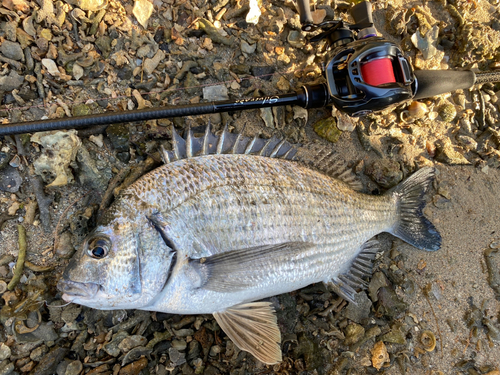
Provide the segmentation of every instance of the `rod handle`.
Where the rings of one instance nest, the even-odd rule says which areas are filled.
[[[471,87],[475,84],[476,76],[474,72],[468,70],[464,71],[444,70],[416,70],[414,72],[417,83],[417,90],[413,99],[419,99],[426,98],[454,91],[460,89],[467,89]]]

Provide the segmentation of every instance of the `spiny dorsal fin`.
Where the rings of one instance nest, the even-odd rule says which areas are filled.
[[[324,146],[317,144],[313,144],[306,147],[302,148],[297,155],[297,159],[303,162],[310,167],[315,169],[345,183],[354,190],[359,191],[363,189],[361,182],[352,171],[339,156],[330,149]]]
[[[367,277],[371,277],[373,269],[373,261],[379,249],[379,242],[374,239],[364,243],[359,254],[353,261],[349,270],[345,273],[337,276],[332,279],[329,284],[334,291],[336,293],[350,302],[355,303],[355,296],[357,293],[357,289],[366,289],[368,285],[367,281],[362,278]]]
[[[234,306],[224,311],[213,314],[217,322],[222,329],[235,344],[241,349],[247,351],[253,355],[259,360],[266,364],[275,364],[282,361],[282,355],[280,346],[281,340],[281,336],[280,331],[277,325],[277,320],[274,309],[270,302],[253,302]]]
[[[172,151],[167,151],[162,147],[161,152],[164,163],[168,163],[181,159],[205,155],[216,154],[251,154],[269,157],[293,160],[298,148],[287,141],[274,137],[266,140],[259,137],[252,138],[246,137],[241,134],[235,134],[228,131],[226,126],[220,136],[216,136],[210,131],[210,124],[208,124],[205,133],[202,137],[195,137],[190,127],[186,130],[185,139],[180,136],[172,125],[172,143],[173,147]]]

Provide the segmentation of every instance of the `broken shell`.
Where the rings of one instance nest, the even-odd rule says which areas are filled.
[[[372,365],[378,370],[387,362],[389,362],[389,355],[387,351],[386,345],[381,341],[377,342],[376,342],[372,350],[371,349],[372,357]]]
[[[427,330],[422,332],[420,339],[420,341],[426,351],[431,352],[435,349],[436,344],[436,340],[435,336],[431,331]]]
[[[4,293],[6,290],[7,292],[7,285],[5,281],[1,280],[0,281],[0,295]]]

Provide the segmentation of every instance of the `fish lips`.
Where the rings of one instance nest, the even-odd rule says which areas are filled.
[[[99,289],[99,285],[94,283],[75,282],[75,281],[61,279],[57,285],[58,290],[63,293],[62,299],[68,302],[71,302],[76,299],[92,299],[97,293]]]

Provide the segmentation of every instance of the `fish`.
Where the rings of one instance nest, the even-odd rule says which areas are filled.
[[[424,195],[436,175],[433,167],[422,168],[385,194],[376,196],[362,193],[362,186],[356,177],[335,154],[313,155],[309,164],[299,157],[298,147],[278,138],[249,137],[224,131],[216,137],[208,125],[204,134],[198,137],[188,128],[183,139],[172,127],[172,150],[161,149],[165,164],[146,174],[122,192],[105,213],[95,229],[87,236],[66,267],[58,286],[65,301],[100,309],[137,309],[177,314],[212,314],[222,329],[236,345],[267,365],[282,361],[281,338],[274,307],[266,298],[299,289],[318,282],[324,282],[345,299],[355,303],[356,294],[366,287],[379,246],[374,236],[385,231],[422,250],[435,251],[441,247],[441,236],[432,223],[423,215]]]

